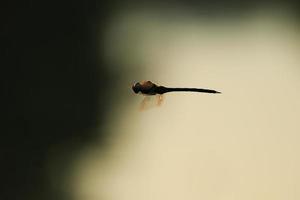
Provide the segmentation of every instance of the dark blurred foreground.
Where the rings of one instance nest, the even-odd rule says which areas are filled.
[[[118,4],[95,1],[61,1],[55,2],[31,1],[22,3],[16,3],[10,2],[1,8],[2,29],[1,34],[1,54],[3,58],[1,62],[3,92],[4,100],[2,104],[1,115],[4,120],[1,126],[1,188],[0,199],[70,199],[72,198],[49,182],[48,174],[52,166],[63,175],[68,168],[68,155],[72,156],[81,147],[90,143],[94,137],[92,130],[100,126],[111,105],[109,103],[114,91],[108,88],[123,72],[113,73],[101,58],[101,33],[105,29],[107,19]],[[247,3],[240,1],[222,1],[215,3],[208,1],[201,1],[190,5],[198,5],[198,10],[205,14],[210,14],[204,11],[212,11],[213,15],[226,15],[225,8],[232,8],[238,13],[246,12],[258,6],[257,2],[252,1]],[[51,163],[48,156],[57,154],[63,157],[62,163]],[[296,3],[285,3],[292,8],[298,7]],[[60,149],[62,146],[71,144],[71,146]],[[121,3],[130,8],[130,4]]]
[[[52,154],[63,155],[66,159],[68,154],[72,155],[71,147],[65,149],[70,152],[60,152],[57,148],[70,143],[77,147],[85,144],[94,136],[90,134],[104,115],[107,107],[98,105],[108,105],[110,91],[105,89],[111,84],[112,73],[104,69],[104,65],[98,57],[99,51],[99,25],[106,14],[106,5],[96,1],[60,1],[56,2],[32,1],[16,4],[12,2],[2,8],[2,26],[1,37],[2,55],[5,59],[1,61],[2,77],[4,85],[4,101],[1,113],[5,121],[1,127],[1,190],[0,199],[71,199],[50,184],[47,177],[49,161],[48,156]],[[50,166],[58,166],[63,174],[68,161],[63,159],[63,163],[51,164]]]

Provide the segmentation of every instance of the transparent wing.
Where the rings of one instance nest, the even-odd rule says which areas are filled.
[[[140,111],[142,111],[150,109],[161,105],[163,101],[163,96],[161,95],[157,95],[153,96],[145,96],[140,105]]]

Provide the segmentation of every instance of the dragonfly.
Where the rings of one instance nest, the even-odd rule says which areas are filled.
[[[161,86],[157,85],[154,83],[150,81],[140,81],[142,82],[137,82],[132,85],[132,90],[137,94],[141,94],[145,96],[141,104],[141,110],[143,110],[145,108],[146,104],[149,100],[150,95],[151,96],[155,96],[156,95],[158,100],[157,103],[158,106],[161,105],[161,104],[163,100],[163,94],[171,92],[196,92],[203,93],[220,94],[221,92],[215,90],[198,88],[176,88]]]

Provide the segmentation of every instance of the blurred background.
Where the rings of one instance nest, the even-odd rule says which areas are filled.
[[[300,89],[300,7],[296,1],[205,1],[174,1],[160,2],[132,1],[72,1],[45,1],[5,2],[1,8],[1,61],[3,94],[1,136],[1,199],[112,200],[195,199],[221,200],[248,199],[296,200],[300,198],[300,149],[299,145]],[[160,85],[175,87],[203,87],[221,91],[222,95],[175,93],[166,95],[162,106],[141,112],[138,108],[143,97],[135,95],[131,90],[131,83],[141,80],[150,80]]]

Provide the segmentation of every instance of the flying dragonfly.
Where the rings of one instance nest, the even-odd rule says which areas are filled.
[[[215,90],[198,88],[173,88],[169,87],[159,86],[155,84],[150,81],[142,81],[136,83],[132,86],[132,90],[137,94],[141,94],[145,96],[146,96],[142,102],[141,105],[141,109],[144,109],[146,105],[147,101],[149,101],[149,96],[153,96],[156,95],[158,100],[157,103],[157,105],[161,105],[162,101],[163,101],[163,97],[162,95],[169,92],[196,92],[205,93],[220,94],[221,92]]]

